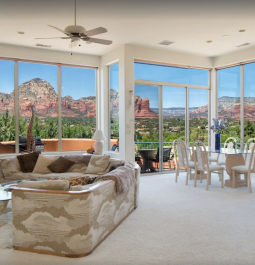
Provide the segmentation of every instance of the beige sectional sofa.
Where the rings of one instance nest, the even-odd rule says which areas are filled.
[[[116,194],[115,183],[113,180],[106,180],[87,185],[80,191],[49,190],[20,188],[15,188],[12,193],[13,222],[14,240],[14,249],[69,257],[80,257],[88,255],[138,206],[140,167],[135,164],[128,163],[127,167],[131,167],[135,176],[135,182],[126,193],[119,195]],[[59,176],[64,177],[77,176],[81,176],[86,174],[78,172],[54,173],[44,175],[28,173],[17,172],[7,178],[2,177],[2,181],[6,182],[19,179],[36,178],[47,178]],[[116,163],[121,161],[115,159]]]

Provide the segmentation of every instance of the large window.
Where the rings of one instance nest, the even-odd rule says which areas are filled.
[[[24,62],[18,62],[18,85],[19,107],[19,127],[20,151],[26,151],[25,137],[30,134],[37,138],[37,141],[43,141],[45,145],[45,150],[50,151],[58,151],[58,73],[58,67],[54,65],[50,65]],[[34,119],[33,128],[30,130],[32,122],[30,118]],[[30,105],[33,105],[33,115]],[[51,141],[47,140],[51,138]]]
[[[15,123],[14,106],[15,98],[14,100],[15,95],[14,90],[14,62],[6,60],[0,60],[0,143],[1,141],[0,148],[0,153],[15,153]]]
[[[62,111],[62,151],[68,151],[85,150],[94,144],[91,139],[96,129],[96,71],[93,69],[89,69],[73,67],[61,67],[61,81]]]
[[[152,81],[156,81],[176,83],[194,85],[208,86],[208,70],[199,69],[185,68],[174,67],[140,63],[135,63],[134,68],[135,66],[135,79]]]
[[[249,138],[254,138],[255,136],[255,112],[254,108],[255,104],[255,63],[251,63],[243,66],[244,68],[244,143],[245,141],[246,143]]]
[[[206,143],[208,142],[208,111],[208,101],[210,90],[208,83],[209,74],[208,70],[181,68],[146,64],[142,63],[135,63],[134,75],[136,80],[135,91],[135,112],[136,162],[142,166],[142,173],[147,173],[157,171],[168,171],[175,170],[175,162],[173,159],[173,142],[180,137],[189,138],[190,143],[198,139]],[[189,120],[186,119],[189,115]]]
[[[224,142],[229,137],[234,137],[238,139],[238,142],[240,142],[240,83],[240,66],[234,66],[236,67],[225,68],[227,69],[218,70],[218,116],[222,118],[227,118],[230,120],[227,124],[227,129],[221,137],[221,141]]]
[[[47,152],[56,151],[70,151],[85,150],[94,145],[94,141],[91,139],[96,129],[96,69],[92,69],[77,67],[70,67],[44,63],[37,63],[6,60],[0,60],[0,153],[14,153],[16,148],[21,152],[26,152],[28,147],[27,140],[30,135],[31,143],[35,143],[36,149]],[[14,75],[15,65],[17,70],[16,75]],[[17,87],[14,87],[15,80],[17,80]],[[14,142],[17,137],[19,142]],[[15,113],[15,107],[19,112]],[[59,81],[57,80],[61,80],[61,88]],[[18,99],[16,103],[15,98]]]
[[[109,135],[110,133],[110,150],[115,151],[119,151],[119,65],[117,62],[116,64],[109,66],[109,103],[110,109],[109,107],[110,127],[109,125],[110,130]]]
[[[189,89],[189,140],[190,142],[194,142],[195,140],[199,140],[203,142],[207,145],[208,143],[208,132],[209,128],[208,123],[208,90],[194,89]]]

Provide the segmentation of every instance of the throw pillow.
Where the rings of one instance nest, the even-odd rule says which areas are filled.
[[[40,154],[37,161],[34,169],[32,173],[47,174],[52,173],[52,172],[49,168],[48,170],[48,166],[56,160],[59,158],[57,157],[47,157]]]
[[[67,171],[68,172],[78,172],[85,173],[90,160],[92,156],[93,155],[67,155],[63,157],[76,163],[70,167]]]
[[[52,180],[68,180],[69,182],[69,187],[74,186],[78,186],[90,184],[94,183],[96,181],[97,177],[81,176],[83,177],[71,177],[67,178],[55,177],[49,178]]]
[[[25,173],[33,171],[37,161],[38,157],[40,153],[40,151],[36,152],[30,153],[29,154],[25,154],[17,156],[17,158],[19,162],[21,169],[21,171]]]
[[[12,175],[21,171],[21,168],[18,160],[16,156],[11,158],[6,159],[2,159],[0,162],[2,170],[3,173],[5,178],[8,178],[12,176]]]
[[[69,185],[68,181],[64,180],[47,180],[45,181],[23,181],[18,184],[18,187],[35,189],[39,189],[54,190],[69,190]]]
[[[88,167],[86,171],[87,174],[100,174],[98,175],[104,174],[108,166],[110,158],[110,156],[98,155],[93,155],[90,160]]]
[[[64,157],[60,156],[62,157],[60,157],[48,166],[48,170],[49,168],[52,172],[59,173],[63,173],[67,171],[71,166],[75,164],[76,163],[72,161],[64,158]]]
[[[125,166],[125,163],[118,163],[120,164],[115,164],[110,167],[109,172],[110,172],[121,166]]]

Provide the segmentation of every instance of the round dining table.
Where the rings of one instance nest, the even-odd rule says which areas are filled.
[[[141,156],[143,161],[142,168],[141,172],[144,173],[146,173],[149,168],[151,172],[156,172],[156,170],[154,166],[153,167],[153,163],[154,162],[150,161],[150,157],[155,155],[155,157],[157,153],[157,149],[139,149],[138,151]]]

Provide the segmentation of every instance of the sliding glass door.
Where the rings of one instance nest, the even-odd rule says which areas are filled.
[[[194,140],[200,140],[209,146],[209,94],[210,90],[206,89],[199,89],[184,87],[164,86],[159,84],[158,86],[137,84],[135,88],[135,160],[142,168],[142,173],[167,172],[174,172],[176,167],[174,159],[173,141],[181,137],[188,139],[191,145]]]
[[[173,157],[174,157],[173,148],[173,141],[181,137],[185,137],[186,135],[186,87],[173,87],[163,86],[162,91],[162,112],[163,124],[162,128],[163,134],[162,162],[162,168],[164,172],[169,171],[175,171],[175,165]]]
[[[138,164],[142,167],[142,173],[151,173],[159,170],[159,88],[156,86],[136,85],[135,88],[135,159]]]

